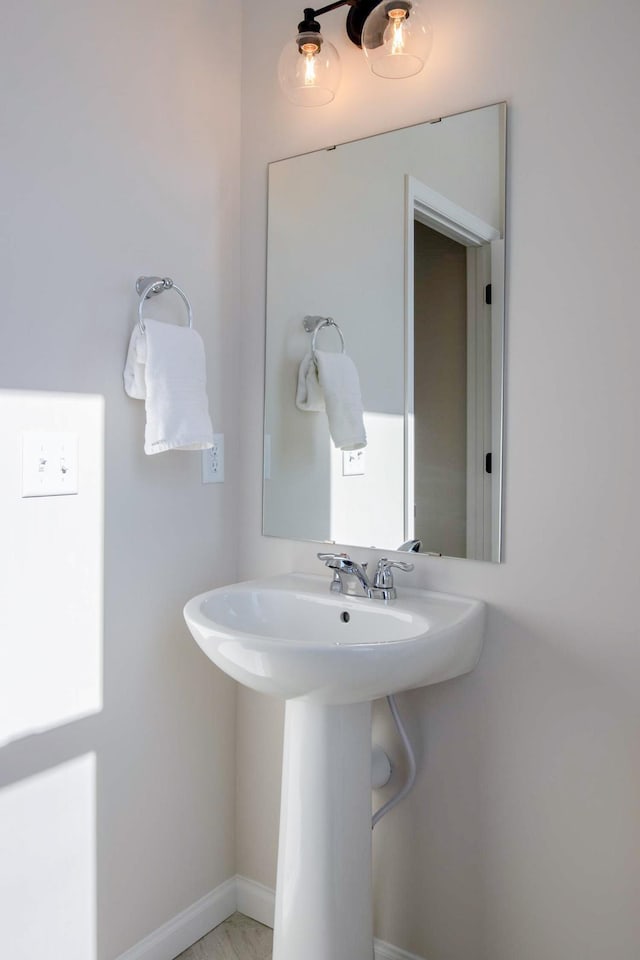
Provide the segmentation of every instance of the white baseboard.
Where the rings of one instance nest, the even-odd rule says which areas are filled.
[[[239,875],[226,881],[211,892],[170,920],[119,957],[118,960],[172,960],[194,943],[237,911],[269,927],[273,927],[274,917],[275,895],[273,890],[257,882]],[[374,942],[374,960],[423,960],[423,958],[377,939]]]
[[[237,911],[273,929],[275,909],[275,895],[273,890],[257,882],[239,875],[236,878],[237,890]]]
[[[239,912],[269,927],[273,927],[274,917],[275,895],[272,889],[242,876],[237,876],[238,892],[237,908]],[[374,960],[422,960],[424,959],[380,940],[376,939],[374,943]]]
[[[410,953],[383,941],[376,939],[374,941],[374,954],[375,960],[423,960],[423,958],[415,954]]]
[[[117,960],[172,960],[198,940],[233,914],[237,908],[236,878],[231,878],[220,885],[121,955]]]

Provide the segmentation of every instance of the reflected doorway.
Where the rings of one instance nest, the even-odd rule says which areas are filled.
[[[492,227],[415,180],[408,177],[407,296],[406,501],[405,527],[408,539],[420,539],[429,553],[481,560],[498,560],[500,555],[499,499],[500,491],[501,380],[502,306],[492,304],[492,276],[502,254],[502,240]]]
[[[414,225],[414,441],[415,457],[414,508],[415,537],[429,544],[429,549],[447,556],[466,556],[467,547],[467,259],[465,246],[415,220]]]

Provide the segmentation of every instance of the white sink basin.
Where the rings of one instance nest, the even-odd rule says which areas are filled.
[[[256,690],[285,699],[298,699],[321,704],[349,704],[368,701],[393,693],[450,679],[474,669],[481,653],[485,616],[484,605],[481,601],[401,587],[398,599],[388,606],[381,601],[330,593],[328,576],[288,574],[215,589],[189,600],[184,609],[185,620],[200,647],[217,666],[241,683]]]

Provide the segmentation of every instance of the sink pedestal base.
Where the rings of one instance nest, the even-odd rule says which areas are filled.
[[[371,703],[329,707],[300,701],[287,701],[285,709],[285,732],[273,960],[373,960],[371,862]]]

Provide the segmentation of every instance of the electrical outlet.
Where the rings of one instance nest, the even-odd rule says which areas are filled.
[[[224,482],[224,434],[214,434],[213,439],[213,447],[202,451],[202,483],[220,483]]]
[[[265,434],[264,439],[264,462],[263,466],[264,474],[264,480],[271,480],[271,434]]]

